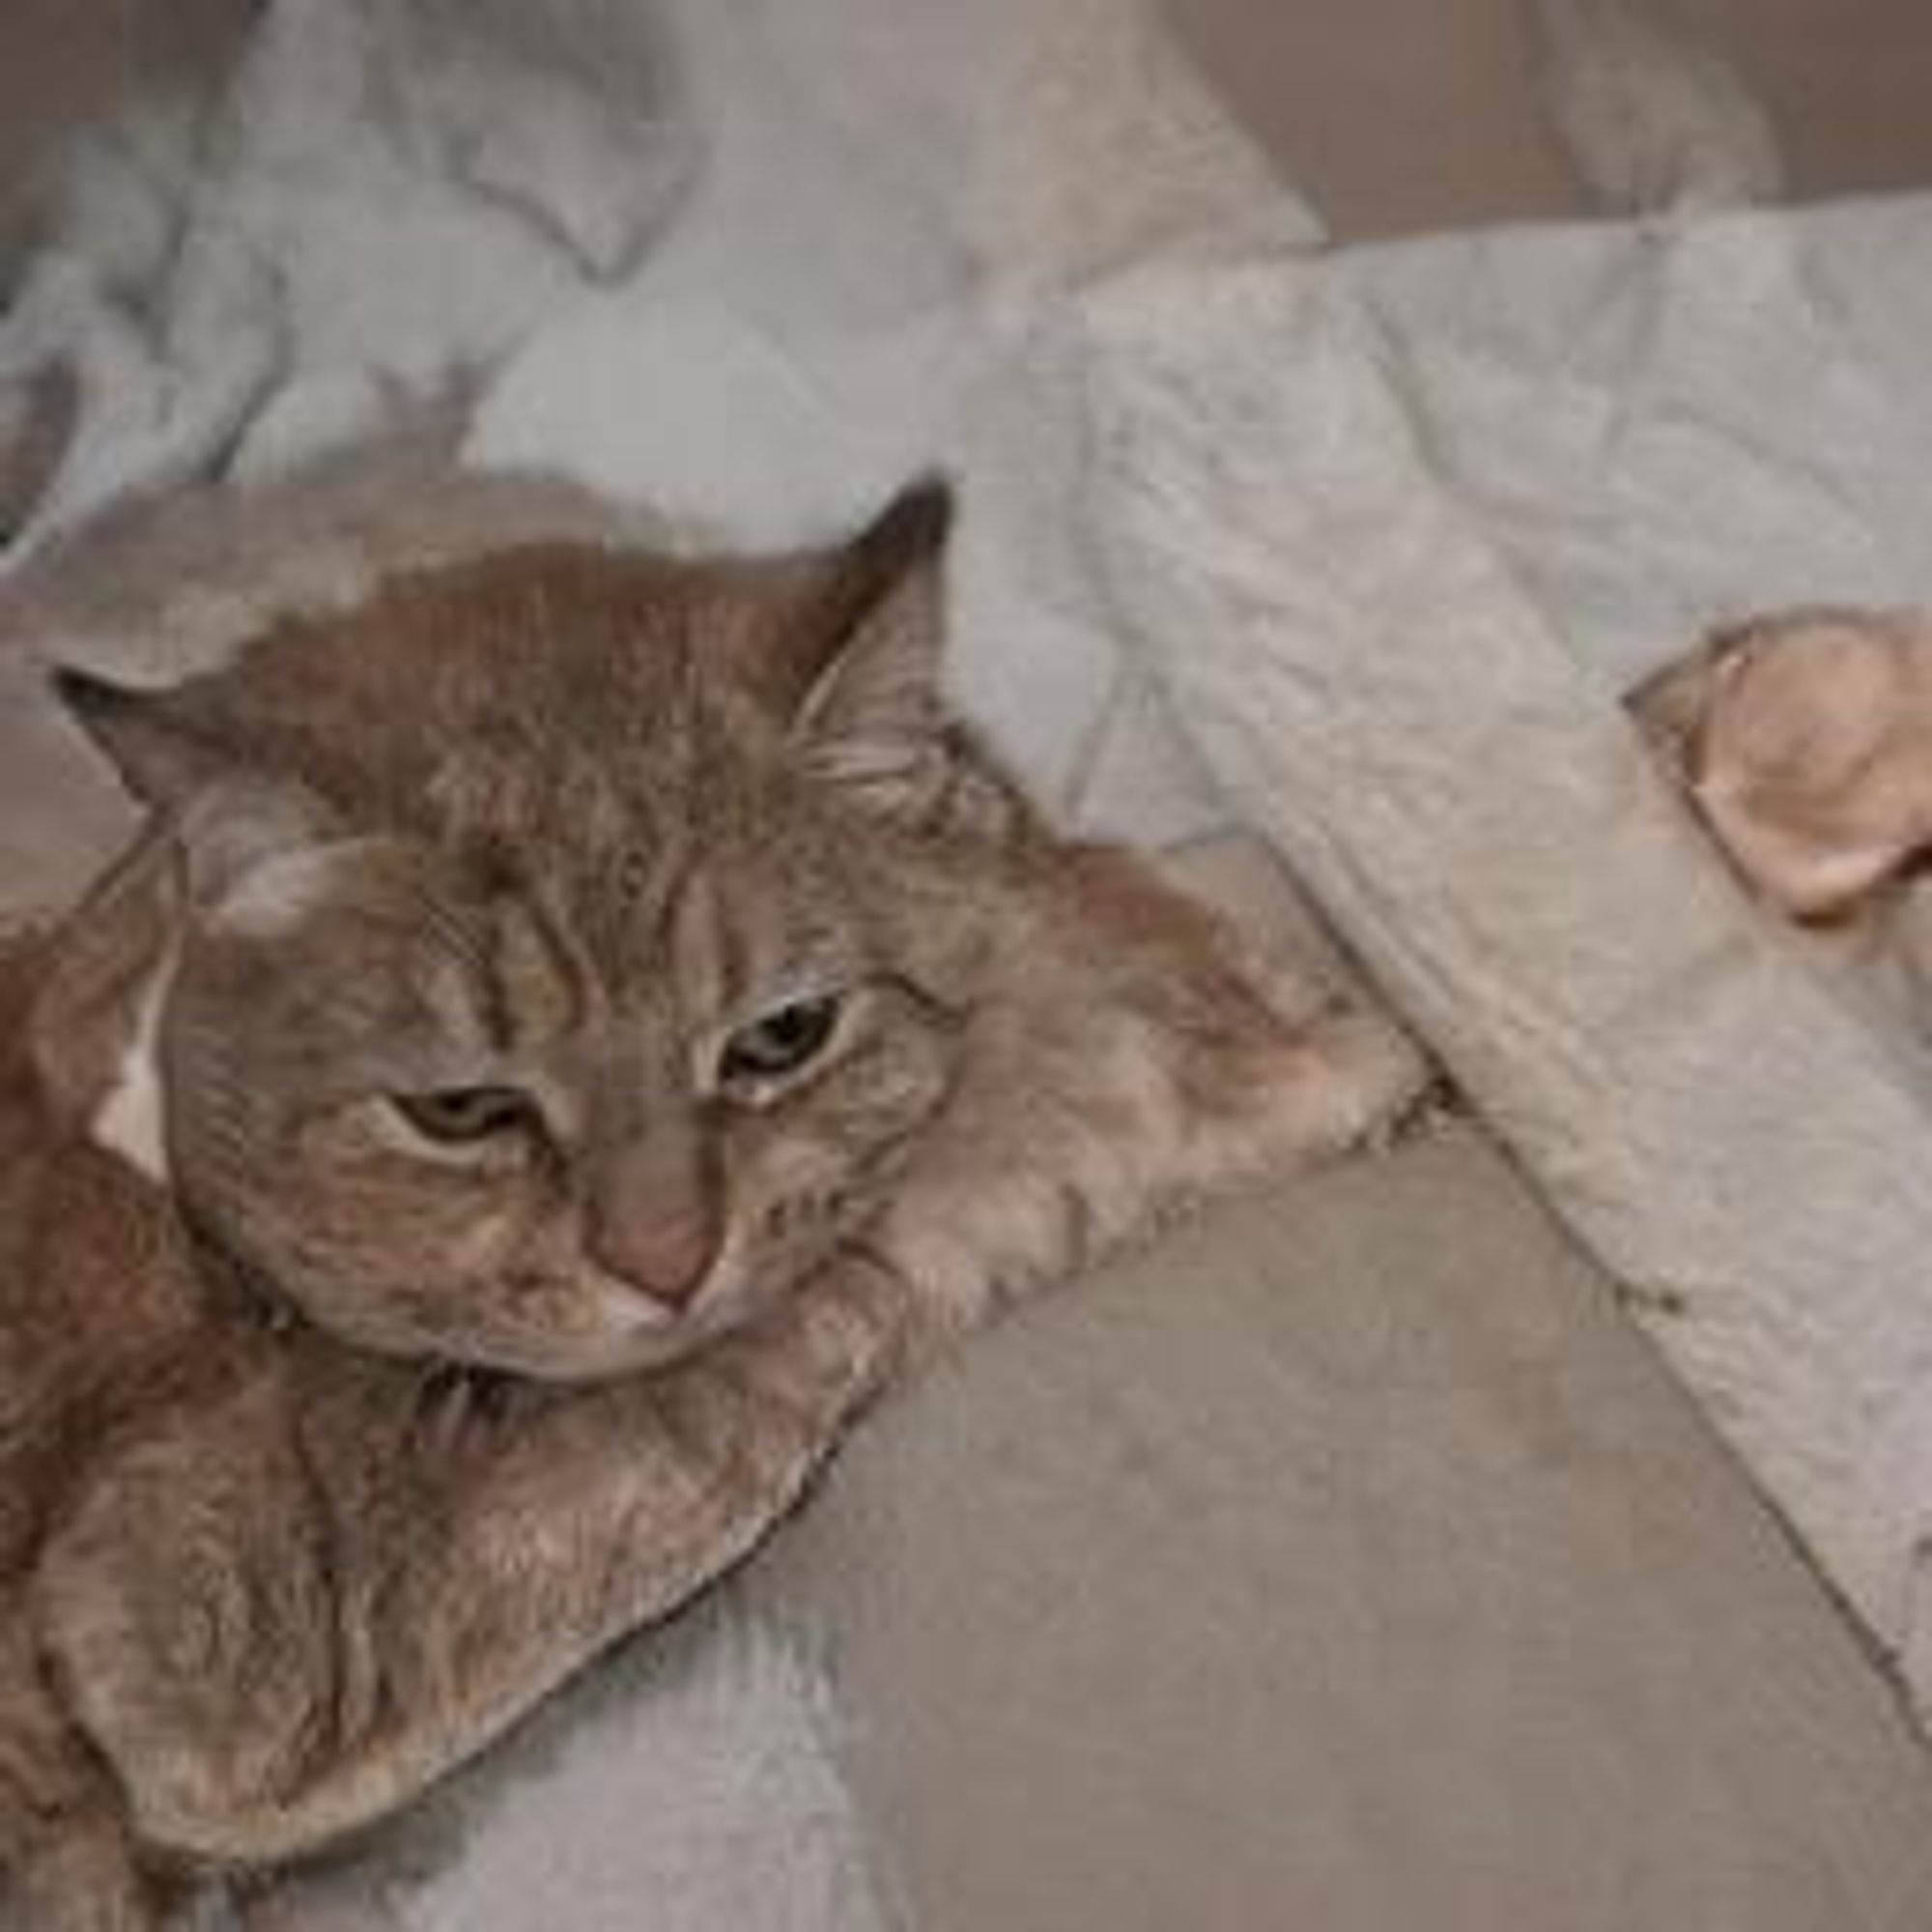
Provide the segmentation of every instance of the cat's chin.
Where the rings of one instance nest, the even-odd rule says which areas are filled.
[[[238,1274],[311,1332],[362,1353],[562,1386],[603,1383],[673,1367],[750,1325],[809,1289],[809,1278],[830,1253],[815,1247],[754,1262],[728,1239],[696,1292],[677,1301],[667,1300],[597,1266],[580,1252],[551,1258],[551,1266],[522,1271],[471,1271],[439,1283],[432,1293],[408,1293],[403,1279],[340,1274],[292,1265],[296,1243],[226,1240],[207,1221],[210,1256],[227,1256]]]
[[[453,1338],[438,1354],[464,1367],[557,1385],[589,1385],[668,1369],[752,1323],[761,1312],[785,1298],[781,1291],[753,1293],[721,1288],[718,1293],[701,1293],[687,1308],[677,1309],[623,1287],[611,1286],[595,1293],[590,1325],[570,1330],[534,1328],[524,1333],[470,1334]]]
[[[667,1369],[690,1357],[739,1323],[677,1319],[662,1326],[619,1332],[533,1333],[516,1336],[466,1334],[432,1344],[427,1353],[460,1368],[560,1386],[591,1385]],[[418,1348],[387,1351],[418,1356],[426,1351]]]

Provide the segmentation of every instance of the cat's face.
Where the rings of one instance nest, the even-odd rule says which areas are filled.
[[[158,1040],[169,1162],[182,1198],[219,1236],[327,1325],[364,1344],[575,1378],[667,1359],[786,1290],[872,1211],[948,1089],[953,1027],[945,1009],[908,981],[848,879],[809,832],[774,825],[768,845],[696,854],[682,875],[614,914],[562,890],[541,848],[469,864],[401,841],[270,861],[184,945]]]
[[[976,960],[996,945],[1002,843],[1024,834],[1025,817],[945,726],[934,689],[938,508],[929,497],[900,508],[846,552],[781,566],[686,567],[576,552],[514,554],[412,579],[355,616],[262,644],[234,669],[153,698],[72,682],[69,695],[134,785],[175,823],[184,882],[109,1113],[138,1114],[144,1080],[160,1127],[151,1157],[205,1232],[323,1325],[359,1344],[572,1379],[671,1358],[790,1289],[879,1208],[950,1091]]]

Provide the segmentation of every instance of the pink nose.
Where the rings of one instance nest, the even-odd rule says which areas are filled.
[[[653,1214],[633,1211],[600,1217],[591,1232],[587,1246],[600,1266],[644,1294],[672,1308],[683,1309],[694,1299],[709,1272],[718,1247],[718,1230],[712,1216],[700,1208],[690,1208]]]

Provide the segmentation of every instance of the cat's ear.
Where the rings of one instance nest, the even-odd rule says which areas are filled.
[[[157,815],[183,861],[187,903],[205,911],[218,906],[268,862],[300,855],[341,838],[334,815],[309,787],[293,778],[263,771],[236,742],[238,730],[195,682],[158,690],[122,686],[92,673],[64,668],[54,672],[55,691],[70,713],[111,761],[131,794]]]
[[[51,673],[54,692],[67,712],[113,765],[126,787],[138,802],[156,810],[175,810],[227,775],[236,763],[191,683],[163,689],[133,688],[72,667],[59,667]]]
[[[929,479],[901,494],[859,537],[825,560],[823,576],[809,603],[802,638],[795,641],[789,736],[812,774],[855,790],[870,804],[900,810],[916,808],[944,787],[951,753],[940,680],[944,637],[944,559],[952,515],[952,495],[945,483]]]

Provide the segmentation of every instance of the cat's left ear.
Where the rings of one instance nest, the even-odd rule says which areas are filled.
[[[918,812],[944,791],[952,755],[940,680],[945,630],[944,554],[954,512],[952,492],[944,482],[930,479],[905,491],[849,545],[830,558],[828,574],[811,604],[818,661],[790,720],[791,739],[813,775],[853,790],[865,803],[896,812]]]

